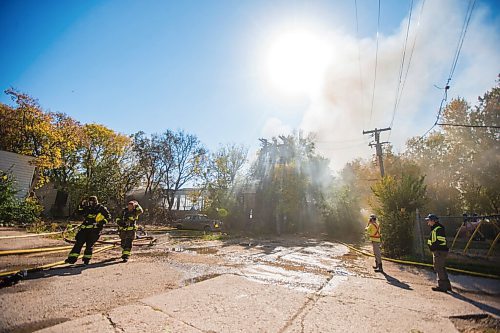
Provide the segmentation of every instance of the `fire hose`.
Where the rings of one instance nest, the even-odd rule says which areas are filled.
[[[450,271],[463,274],[481,277],[488,278],[496,279],[500,279],[499,275],[483,273],[466,270],[449,267],[446,267],[447,270]],[[383,260],[402,264],[409,265],[427,267],[433,267],[433,265],[428,263],[424,263],[412,261],[404,260],[382,257]],[[373,254],[356,248],[350,245],[337,240],[337,242],[360,254],[373,257]]]
[[[66,229],[62,231],[51,232],[43,233],[39,233],[24,235],[20,235],[4,236],[0,236],[0,239],[13,239],[22,238],[37,237],[41,237],[46,236],[59,234],[76,229],[79,226],[76,226],[68,230]]]
[[[0,273],[0,277],[4,277],[17,274],[20,273],[31,273],[45,269],[65,264],[64,260],[60,261],[59,261],[52,263],[39,266],[26,269],[20,269],[11,271],[3,272]],[[104,247],[97,249],[93,252],[94,254],[106,251],[116,247],[116,245],[109,245]],[[83,255],[81,255],[77,258],[79,259],[83,258]]]
[[[0,256],[5,255],[10,255],[45,252],[58,252],[65,251],[73,247],[71,246],[62,246],[58,247],[53,247],[30,249],[0,251]],[[64,260],[52,263],[35,267],[4,272],[0,272],[0,278],[18,274],[22,274],[23,278],[26,274],[61,265],[65,264]],[[20,238],[23,236],[28,236],[30,237],[46,235],[62,234],[64,241],[71,243],[75,243],[75,241],[67,238],[65,233],[74,230],[79,226],[68,228],[69,224],[63,232],[54,232],[42,234],[17,236],[13,237],[9,236],[4,236],[11,238]],[[138,236],[137,240],[134,240],[134,246],[142,246],[146,245],[153,246],[157,239],[146,234],[145,236]],[[119,239],[112,240],[97,241],[97,243],[104,244],[110,244],[95,250],[94,254],[112,249],[118,246],[121,240]],[[84,255],[80,255],[77,259],[81,259]],[[137,243],[138,240],[141,243]],[[143,241],[148,241],[147,243]]]

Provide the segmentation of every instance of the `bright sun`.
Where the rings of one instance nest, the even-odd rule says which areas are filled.
[[[271,83],[285,93],[289,94],[312,93],[318,89],[325,75],[331,56],[331,49],[327,43],[318,36],[304,31],[293,31],[282,35],[275,39],[270,48],[267,64],[268,71]]]

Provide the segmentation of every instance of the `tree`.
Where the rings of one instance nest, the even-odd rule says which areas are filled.
[[[203,174],[203,187],[208,194],[206,201],[206,209],[207,213],[214,216],[220,209],[224,209],[227,213],[230,206],[234,206],[235,202],[234,197],[234,189],[236,177],[238,173],[242,168],[246,160],[248,149],[242,145],[228,144],[221,147],[216,151],[209,155],[206,165],[206,169]]]
[[[133,135],[133,150],[137,157],[139,166],[139,171],[144,181],[145,187],[145,195],[150,200],[153,198],[154,194],[158,192],[161,183],[164,176],[165,171],[162,169],[160,151],[160,138],[158,135],[154,135],[150,138],[146,136],[144,132],[141,131]]]
[[[322,214],[325,220],[326,227],[329,234],[338,238],[353,240],[359,240],[362,235],[363,225],[362,223],[363,219],[361,214],[359,196],[352,186],[337,181],[331,183],[330,187],[326,190],[324,198],[321,203],[321,208]]]
[[[177,191],[187,183],[194,180],[202,175],[203,165],[206,161],[206,150],[195,135],[188,134],[183,131],[175,132],[168,130],[160,136],[158,140],[159,157],[158,163],[161,176],[160,181],[161,188],[164,192],[163,197],[167,203],[168,211],[172,210]]]
[[[480,98],[478,106],[472,107],[464,100],[459,98],[452,101],[444,108],[441,123],[459,126],[449,126],[445,125],[439,130],[431,132],[429,136],[423,139],[417,138],[410,139],[407,144],[406,157],[415,161],[425,173],[431,199],[430,208],[436,212],[461,214],[467,212],[498,213],[500,206],[500,181],[496,175],[500,167],[500,131],[494,127],[500,125],[500,88],[497,86]]]
[[[111,203],[116,205],[121,204],[126,190],[130,188],[130,180],[124,179],[129,174],[123,174],[124,171],[134,167],[125,164],[133,161],[132,157],[127,157],[127,153],[131,151],[131,139],[128,137],[113,131],[105,126],[96,124],[87,124],[83,126],[84,137],[82,145],[78,152],[78,158],[80,162],[78,166],[78,173],[71,187],[71,196],[75,203],[83,197],[90,195],[96,195],[103,200],[111,200]]]
[[[329,171],[326,160],[316,154],[314,142],[312,137],[303,137],[300,133],[271,139],[260,139],[261,145],[257,158],[251,169],[251,177],[257,182],[256,205],[254,215],[258,220],[272,222],[263,224],[263,231],[282,233],[309,230],[316,227],[313,221],[317,221],[318,209],[323,181],[329,178]]]
[[[47,181],[46,170],[60,166],[61,160],[61,150],[59,144],[62,140],[58,132],[53,130],[53,117],[51,113],[44,112],[36,100],[26,94],[21,93],[13,89],[9,89],[4,92],[17,104],[15,108],[0,103],[0,122],[2,125],[0,128],[0,149],[20,154],[36,157],[35,162],[39,174],[37,186],[40,186]]]
[[[421,208],[426,202],[426,187],[424,183],[424,177],[408,174],[404,174],[400,177],[386,176],[372,186],[372,190],[379,204],[374,207],[380,221],[383,246],[384,252],[392,256],[402,256],[411,253],[412,241],[412,230],[414,213],[417,208]]]

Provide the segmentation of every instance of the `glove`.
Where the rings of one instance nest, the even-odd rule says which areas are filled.
[[[103,231],[102,230],[104,226],[104,222],[100,221],[102,222],[98,222],[97,224],[97,228],[99,231]]]

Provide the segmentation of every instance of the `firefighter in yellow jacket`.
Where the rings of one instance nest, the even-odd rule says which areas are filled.
[[[76,242],[65,262],[73,265],[77,260],[84,243],[86,247],[84,251],[83,260],[83,264],[89,264],[91,257],[92,259],[93,246],[97,241],[106,222],[111,219],[111,215],[106,207],[98,202],[97,196],[91,196],[87,199],[82,201],[77,210],[78,214],[84,217],[84,221],[80,226],[75,238]]]
[[[375,258],[375,266],[373,266],[375,272],[383,272],[381,254],[380,248],[381,240],[380,228],[377,222],[377,217],[372,214],[367,225],[365,229],[367,235],[372,243],[373,251]]]
[[[143,209],[142,208],[137,201],[130,201],[125,209],[123,209],[121,216],[116,219],[118,226],[119,233],[121,241],[122,253],[122,257],[121,257],[124,262],[127,262],[131,254],[132,245],[133,241],[136,237],[136,231],[138,227],[137,223],[139,215],[143,213]]]
[[[446,234],[444,226],[440,224],[438,216],[430,213],[425,219],[431,230],[427,244],[433,256],[433,266],[437,276],[438,282],[438,286],[432,288],[433,291],[447,292],[452,290],[451,284],[446,269],[445,264],[449,249],[447,246]]]

